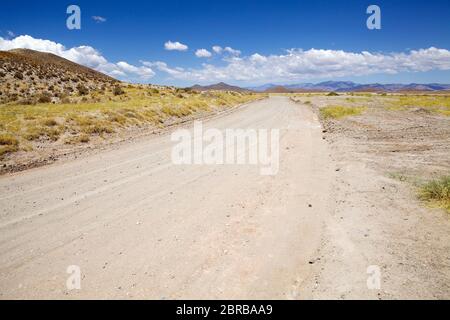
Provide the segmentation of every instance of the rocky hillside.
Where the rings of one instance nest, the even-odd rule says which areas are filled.
[[[108,76],[89,68],[85,67],[53,54],[40,52],[26,49],[15,49],[10,51],[0,51],[0,103],[17,102],[23,104],[33,104],[37,102],[57,102],[66,100],[70,100],[70,96],[83,96],[88,94],[92,91],[98,91],[113,90],[118,81]]]

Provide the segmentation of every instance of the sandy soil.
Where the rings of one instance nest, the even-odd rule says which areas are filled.
[[[378,136],[360,124],[370,121],[377,131],[380,125],[376,118],[362,116],[335,123],[320,123],[315,109],[326,101],[314,101],[315,108],[292,102],[286,97],[272,97],[210,120],[203,125],[213,128],[277,128],[281,129],[280,170],[276,176],[261,176],[257,166],[174,166],[170,159],[172,143],[168,134],[143,138],[111,149],[43,167],[0,177],[0,298],[127,298],[131,299],[216,298],[320,299],[450,298],[449,216],[439,210],[429,210],[416,201],[409,185],[389,177],[386,173],[404,168],[415,159],[428,168],[429,151],[415,157],[417,147],[392,155],[387,145],[398,138],[395,130],[411,122],[396,118],[384,122]],[[435,166],[444,171],[448,169],[448,145],[430,142]],[[79,265],[82,277],[80,290],[67,290],[67,266]],[[372,264],[381,268],[381,289],[373,291],[367,287],[367,268]],[[430,123],[430,135],[434,133],[436,123]],[[396,156],[403,157],[395,168]],[[380,137],[387,132],[393,136]]]
[[[357,298],[400,299],[450,299],[450,216],[442,210],[425,208],[416,198],[415,182],[450,173],[450,119],[419,108],[413,108],[408,111],[389,111],[384,108],[383,98],[375,98],[368,106],[368,110],[363,115],[339,120],[323,121],[325,137],[329,143],[333,161],[336,167],[336,179],[333,184],[333,196],[335,205],[330,218],[324,226],[324,236],[318,254],[319,259],[314,265],[315,271],[307,286],[308,298],[352,299]],[[366,280],[369,275],[365,273],[369,265],[379,266],[381,273],[381,290],[367,290]],[[312,100],[315,110],[330,104],[343,104],[344,97],[334,98],[317,97]]]
[[[170,156],[172,143],[168,134],[148,139],[74,161],[63,162],[0,178],[1,201],[0,232],[0,290],[2,298],[288,298],[301,298],[300,286],[311,268],[309,261],[320,242],[322,218],[328,210],[327,199],[333,175],[319,123],[313,111],[297,106],[282,96],[250,105],[234,113],[206,122],[209,128],[281,128],[280,172],[275,176],[260,176],[258,167],[241,165],[229,166],[176,166],[171,163]],[[67,268],[70,264],[80,266],[82,274],[81,290],[67,291]]]

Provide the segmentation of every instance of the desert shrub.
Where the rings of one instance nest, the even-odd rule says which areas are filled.
[[[10,93],[8,96],[9,101],[14,102],[18,100],[18,94],[16,93]]]
[[[122,115],[111,111],[105,111],[104,113],[107,118],[108,121],[117,123],[121,125],[122,125],[126,124],[127,120],[125,116]]]
[[[45,93],[40,94],[38,98],[38,102],[41,103],[50,103],[51,101],[51,95],[47,92],[43,92]]]
[[[6,146],[4,145],[11,146],[17,146],[19,143],[19,141],[13,136],[9,134],[0,134],[0,146]]]
[[[56,126],[58,124],[55,119],[51,118],[47,118],[42,121],[43,126],[44,125],[50,127]]]
[[[61,128],[59,128],[55,126],[35,126],[30,128],[21,136],[25,139],[31,141],[37,140],[41,138],[42,137],[46,137],[51,140],[53,141],[57,141],[62,132]]]
[[[433,180],[426,183],[421,186],[419,190],[419,198],[423,201],[425,201],[432,205],[444,208],[450,213],[450,176],[446,176],[439,179]]]
[[[78,137],[79,142],[84,143],[86,143],[90,141],[90,137],[87,135],[83,134],[79,136],[79,139]]]
[[[94,123],[94,124],[83,128],[83,132],[87,134],[96,134],[100,135],[104,133],[113,133],[114,131],[114,129],[110,126],[106,124],[100,123]]]
[[[339,96],[339,94],[335,92],[331,92],[326,95],[328,96]]]
[[[117,85],[115,87],[114,85],[113,91],[112,91],[115,96],[122,95],[125,93],[121,86]]]
[[[31,141],[37,140],[38,139],[43,135],[46,133],[39,127],[33,127],[29,129],[22,135],[24,139]]]
[[[78,93],[80,96],[84,96],[88,94],[89,93],[89,89],[85,86],[81,84],[78,84],[76,88],[77,88]]]
[[[65,140],[65,144],[74,144],[83,143],[87,143],[90,141],[90,137],[86,134],[81,134],[81,135],[69,138]]]
[[[186,116],[192,114],[192,110],[187,106],[163,106],[161,110],[163,113],[169,116],[181,117]]]
[[[34,105],[36,104],[36,100],[35,100],[31,98],[25,98],[21,100],[17,103],[19,104],[22,105]]]
[[[4,146],[0,146],[0,158],[2,158],[6,155],[10,153],[17,152],[19,150],[18,146],[14,145],[8,145]]]
[[[21,80],[23,80],[23,74],[17,71],[16,71],[14,75],[15,78]]]

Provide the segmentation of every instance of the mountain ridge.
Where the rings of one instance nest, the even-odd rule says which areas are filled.
[[[227,84],[223,82],[220,82],[215,84],[204,86],[196,84],[196,85],[189,87],[190,89],[200,91],[209,91],[213,90],[222,91],[227,91],[244,92],[248,92],[253,91],[246,88],[244,88]]]
[[[368,91],[381,92],[415,91],[441,91],[450,90],[450,84],[429,83],[421,84],[416,83],[404,84],[394,84],[396,83],[386,84],[375,83],[367,84],[361,84],[350,81],[326,81],[315,84],[311,83],[287,84],[283,85],[267,84],[255,87],[248,87],[249,90],[260,92],[271,92],[274,88],[280,92],[280,88],[284,88],[288,91],[300,92],[309,91],[325,91],[348,92]]]

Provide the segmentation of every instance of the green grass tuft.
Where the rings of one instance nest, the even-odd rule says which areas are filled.
[[[446,176],[439,179],[433,180],[426,183],[421,186],[419,190],[419,199],[426,202],[430,205],[434,207],[438,207],[446,209],[446,211],[450,213],[450,176]]]
[[[366,109],[363,107],[354,107],[334,106],[326,106],[328,107],[321,108],[320,111],[321,115],[326,119],[339,119],[348,116],[360,115]]]
[[[0,146],[16,146],[20,143],[19,142],[14,136],[7,134],[0,134]]]

